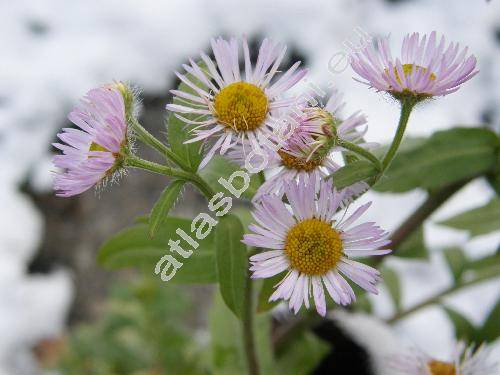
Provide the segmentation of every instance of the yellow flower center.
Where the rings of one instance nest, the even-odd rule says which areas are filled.
[[[285,252],[293,268],[307,275],[324,275],[338,263],[343,254],[343,248],[340,234],[327,223],[316,218],[312,218],[300,222],[291,228],[287,234],[285,241]]]
[[[102,146],[94,142],[92,142],[89,148],[89,151],[98,151],[109,152],[109,150],[108,150]]]
[[[428,368],[432,375],[456,375],[456,369],[454,364],[433,360],[427,364]]]
[[[268,108],[268,99],[262,89],[252,84],[244,82],[237,82],[224,87],[215,97],[214,102],[215,112],[219,121],[227,127],[237,131],[249,131],[254,130],[261,126],[267,116]]]
[[[412,64],[403,64],[402,67],[404,76],[407,77],[414,71],[416,72],[418,70],[423,70],[423,74],[427,74],[427,68],[418,65]],[[398,72],[396,68],[394,68],[394,72],[396,77],[397,82],[402,85],[402,82]],[[435,74],[431,72],[429,76],[430,81],[431,79],[433,82],[436,78]]]
[[[309,171],[313,170],[322,164],[323,160],[322,158],[314,158],[314,157],[309,160],[305,160],[305,159],[294,156],[284,151],[280,150],[279,149],[278,153],[281,159],[282,164],[287,168],[290,169]]]

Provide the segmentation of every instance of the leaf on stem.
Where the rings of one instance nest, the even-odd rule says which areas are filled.
[[[193,135],[189,130],[194,126],[185,123],[174,115],[174,113],[170,113],[168,117],[168,123],[167,127],[168,135],[168,142],[173,152],[182,160],[186,163],[191,172],[196,172],[203,156],[203,149],[202,142],[197,142],[186,144],[184,142],[194,137]],[[181,116],[193,121],[202,121],[206,117],[196,114],[184,114]],[[184,83],[180,83],[178,90],[197,95],[196,94],[193,89],[188,86]],[[191,82],[200,87],[204,87],[202,84],[197,78],[190,74],[186,74],[186,76]],[[174,99],[174,104],[180,104],[188,106],[188,101],[183,101],[181,102],[179,98]],[[206,67],[203,63],[199,63],[200,69],[205,69]]]
[[[498,136],[490,130],[479,128],[454,128],[449,130],[436,132],[424,142],[420,140],[410,147],[399,151],[385,175],[374,185],[374,189],[383,192],[405,192],[417,188],[436,189],[464,179],[475,177],[493,168],[496,164],[496,150],[498,146]]]
[[[457,340],[464,340],[467,342],[473,342],[475,338],[476,334],[476,329],[470,321],[460,313],[453,309],[447,306],[443,306],[444,311],[445,311],[452,323],[454,327],[455,331],[455,336]]]
[[[500,198],[494,197],[489,203],[485,205],[460,214],[438,223],[439,224],[454,228],[468,231],[472,237],[489,233],[493,231],[500,230]]]
[[[386,266],[381,269],[382,278],[386,287],[390,294],[392,298],[396,310],[398,313],[401,309],[401,287],[399,278],[397,273],[392,269]]]
[[[183,187],[185,182],[181,180],[175,180],[166,187],[161,194],[160,197],[153,207],[150,214],[149,219],[149,233],[151,237],[154,237],[159,227],[163,225],[167,218],[168,214],[170,210],[174,205]]]
[[[210,235],[203,240],[199,241],[199,247],[193,251],[192,255],[187,260],[169,251],[169,239],[176,240],[180,237],[174,232],[179,228],[190,234],[191,220],[169,217],[161,227],[159,227],[154,238],[149,237],[149,227],[147,223],[135,225],[119,232],[105,242],[101,247],[97,258],[99,263],[110,270],[132,267],[136,267],[149,274],[153,274],[156,263],[166,254],[172,254],[177,260],[182,261],[183,265],[169,282],[178,283],[212,283],[217,281],[216,264],[213,236]],[[189,245],[182,240],[181,245],[185,250],[189,250]]]
[[[233,215],[229,215],[221,218],[215,232],[215,242],[218,276],[221,294],[226,304],[237,317],[241,317],[245,302],[245,296],[246,280],[248,276],[248,260],[247,248],[241,241],[243,237],[243,227],[239,219]]]
[[[333,184],[337,189],[341,189],[352,185],[357,182],[364,181],[372,177],[376,176],[378,172],[375,166],[370,162],[363,160],[357,160],[359,161],[354,161],[341,168],[329,176],[327,177],[333,179]]]

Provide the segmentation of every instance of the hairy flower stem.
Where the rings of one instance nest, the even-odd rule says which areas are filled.
[[[393,251],[389,255],[394,255],[402,243],[422,225],[427,218],[428,218],[451,197],[474,178],[468,178],[429,193],[428,197],[394,232],[391,236],[391,242],[390,246]],[[377,257],[375,260],[375,264],[380,263],[388,254]]]
[[[396,314],[392,318],[387,319],[387,323],[392,324],[422,309],[432,305],[438,303],[445,297],[461,290],[461,289],[469,287],[479,283],[485,281],[499,277],[498,273],[493,270],[494,272],[484,274],[472,279],[452,286],[422,302],[406,310]]]
[[[363,157],[368,160],[380,171],[383,169],[382,164],[378,158],[370,152],[363,148],[353,143],[344,140],[340,140],[338,145],[353,152]]]
[[[417,102],[412,98],[403,98],[401,101],[401,110],[400,117],[398,125],[396,132],[389,149],[386,154],[382,162],[383,171],[386,171],[389,167],[394,158],[401,143],[405,132],[406,128],[411,112]]]
[[[250,375],[259,375],[260,373],[258,360],[255,341],[254,320],[255,311],[254,306],[253,285],[250,276],[248,275],[246,280],[245,293],[245,303],[241,319],[242,321],[244,348],[247,359],[248,370]]]
[[[149,146],[157,151],[162,155],[165,156],[172,161],[178,166],[184,170],[188,172],[189,168],[181,158],[175,154],[172,150],[146,130],[137,120],[135,117],[129,117],[128,122],[137,135],[139,139]]]
[[[174,168],[149,161],[140,158],[135,156],[128,155],[125,159],[125,165],[132,167],[149,171],[155,173],[178,178],[192,183],[205,195],[207,199],[211,199],[215,193],[213,191],[208,184],[195,173],[189,172],[176,168]]]

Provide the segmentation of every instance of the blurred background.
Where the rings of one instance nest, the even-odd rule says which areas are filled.
[[[143,105],[142,123],[156,135],[164,136],[165,104],[171,100],[168,91],[176,85],[174,72],[190,57],[196,57],[200,50],[208,51],[211,36],[246,36],[256,44],[265,36],[287,43],[290,60],[301,60],[310,70],[309,80],[326,89],[334,86],[344,92],[348,112],[362,110],[368,117],[370,128],[366,139],[383,143],[392,137],[398,115],[397,104],[353,81],[351,68],[332,74],[328,69],[329,59],[345,49],[345,41],[357,41],[359,29],[374,37],[392,34],[391,42],[395,48],[406,33],[437,31],[467,47],[478,57],[480,74],[454,95],[430,102],[413,113],[407,133],[421,137],[455,125],[476,126],[483,124],[500,131],[500,4],[498,0],[380,0],[252,1],[68,0],[0,0],[0,374],[38,374],[44,366],[49,368],[70,339],[80,340],[83,353],[110,349],[115,343],[99,342],[99,330],[108,329],[114,308],[141,316],[140,306],[148,306],[148,281],[139,280],[133,271],[108,272],[96,265],[96,250],[107,237],[133,222],[136,216],[147,213],[165,185],[164,178],[133,171],[119,184],[97,193],[92,191],[70,199],[56,198],[52,191],[51,159],[56,132],[69,124],[66,115],[88,89],[115,79],[127,81],[142,88]],[[441,255],[433,249],[462,244],[472,259],[496,252],[500,239],[500,231],[470,240],[466,233],[428,223],[425,229],[425,240],[432,253],[429,261],[391,260],[403,280],[404,306],[410,306],[451,283]],[[450,355],[454,338],[453,328],[440,308],[429,308],[397,324],[393,333],[377,326],[369,339],[358,341],[368,353],[376,353],[380,339],[393,348],[403,338],[438,356]],[[160,308],[147,322],[153,330],[169,316],[170,348],[183,340],[186,335],[205,342],[211,287],[198,286],[161,290],[160,299],[176,302]],[[417,191],[398,195],[370,193],[362,199],[374,199],[371,216],[390,231],[425,199],[425,192]],[[500,280],[496,279],[448,299],[449,304],[479,325],[500,296]],[[466,186],[431,218],[435,221],[486,203],[494,194],[485,182],[478,181]],[[194,215],[206,203],[193,190],[186,190],[184,202],[175,209],[178,215]],[[389,317],[393,310],[385,289],[373,300],[377,317]],[[67,373],[128,373],[124,370],[88,372],[78,369],[78,352],[66,362]],[[189,332],[177,332],[175,322],[184,313]],[[345,317],[345,331],[358,338],[357,325]],[[194,353],[187,348],[183,355],[185,359]],[[130,360],[140,355],[131,349]]]

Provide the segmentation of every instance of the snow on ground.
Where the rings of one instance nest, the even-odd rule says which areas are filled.
[[[206,47],[209,37],[217,35],[265,35],[294,44],[309,57],[310,80],[325,87],[331,82],[345,92],[349,110],[362,109],[368,116],[371,125],[367,139],[383,142],[391,137],[398,114],[395,104],[353,82],[351,69],[333,75],[326,70],[330,57],[343,49],[342,41],[356,39],[355,26],[374,36],[392,34],[392,45],[397,46],[405,33],[414,31],[429,32],[435,29],[445,34],[448,39],[467,44],[478,57],[481,74],[455,94],[428,104],[413,114],[408,132],[414,135],[424,135],[457,124],[480,124],[480,114],[488,107],[497,108],[500,101],[500,49],[494,38],[494,30],[500,27],[500,3],[479,0],[409,1],[390,6],[382,1],[319,0],[315,1],[222,1],[87,0],[83,1],[49,0],[40,1],[0,1],[0,172],[0,294],[0,368],[14,365],[3,360],[13,352],[26,347],[47,334],[61,330],[71,298],[71,285],[68,273],[62,270],[48,276],[27,277],[24,273],[27,263],[36,250],[43,228],[42,220],[31,202],[16,189],[30,172],[30,182],[38,189],[50,189],[50,164],[49,145],[71,106],[90,88],[114,79],[128,80],[141,86],[149,92],[163,92],[182,61]],[[440,257],[436,252],[430,265],[395,261],[394,265],[403,276],[406,306],[414,303],[450,283]],[[431,309],[398,325],[398,330],[423,347],[438,354],[446,352],[452,337],[451,328],[440,311]],[[372,216],[391,229],[425,198],[422,192],[413,192],[397,196],[371,193],[366,199],[375,199]],[[426,241],[433,248],[446,244],[465,243],[470,256],[493,251],[500,238],[497,234],[470,242],[464,234],[428,224]],[[498,296],[498,282],[475,288],[452,301],[478,323]],[[434,216],[436,220],[485,202],[493,194],[484,183],[477,182],[463,190]],[[375,300],[381,317],[391,313],[387,299],[383,296]]]

